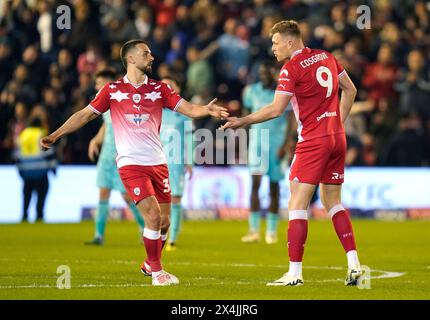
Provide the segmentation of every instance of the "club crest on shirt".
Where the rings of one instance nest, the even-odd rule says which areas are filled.
[[[133,94],[132,98],[134,103],[136,103],[136,104],[140,102],[141,100],[141,95],[139,94]]]
[[[148,114],[124,114],[125,119],[130,123],[134,125],[139,126],[148,120],[150,115]]]

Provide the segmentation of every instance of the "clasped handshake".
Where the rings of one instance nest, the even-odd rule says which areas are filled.
[[[211,116],[222,120],[227,120],[227,122],[223,125],[218,128],[221,130],[231,128],[233,129],[241,127],[245,125],[244,121],[240,118],[234,117],[229,117],[228,109],[224,107],[222,107],[216,104],[217,98],[214,98],[207,106],[207,107]]]

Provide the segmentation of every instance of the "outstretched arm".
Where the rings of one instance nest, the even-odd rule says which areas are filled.
[[[42,138],[40,141],[41,146],[45,149],[51,148],[54,143],[62,137],[75,131],[84,126],[85,124],[99,116],[88,106],[83,109],[75,113],[59,128],[48,136]]]
[[[90,140],[88,151],[88,156],[91,161],[95,161],[95,157],[99,154],[100,150],[100,148],[103,143],[105,132],[106,125],[107,124],[103,123],[96,135]]]
[[[226,118],[229,116],[228,111],[226,108],[219,106],[215,103],[217,99],[215,97],[209,104],[205,105],[199,105],[193,104],[184,99],[181,102],[177,111],[191,118],[199,118],[207,116],[211,116],[220,119]]]
[[[342,91],[340,102],[340,107],[341,119],[342,123],[344,123],[350,112],[352,106],[354,102],[355,97],[357,93],[357,90],[354,84],[345,71],[344,74],[339,77],[339,84],[340,88]]]
[[[259,123],[281,116],[290,102],[291,95],[276,93],[274,99],[272,103],[264,107],[256,112],[250,114],[243,118],[231,117],[227,118],[228,122],[221,127],[221,129],[236,128],[247,126],[255,123]]]

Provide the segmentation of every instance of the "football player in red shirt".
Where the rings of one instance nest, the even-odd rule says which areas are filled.
[[[75,113],[58,129],[48,136],[41,139],[42,147],[49,148],[62,137],[77,130],[106,111],[110,111],[113,125],[116,149],[118,153],[116,160],[121,179],[127,191],[144,217],[145,227],[143,234],[143,238],[147,255],[147,261],[145,273],[152,275],[152,284],[161,286],[180,283],[177,278],[163,270],[161,263],[161,253],[168,235],[171,196],[168,172],[166,161],[159,135],[162,117],[162,108],[168,108],[192,118],[197,118],[210,115],[217,118],[224,118],[228,116],[227,109],[215,104],[216,98],[204,106],[192,104],[184,99],[165,83],[148,78],[154,58],[148,45],[143,40],[130,40],[124,44],[121,50],[122,61],[127,71],[126,75],[114,82],[110,82],[105,85],[87,107]]]
[[[227,123],[220,128],[224,129],[240,127],[269,120],[280,116],[291,101],[297,122],[298,141],[289,174],[291,195],[288,207],[289,211],[288,244],[290,263],[289,271],[280,278],[267,284],[271,286],[295,286],[303,284],[302,269],[302,261],[308,228],[307,219],[307,208],[316,187],[320,183],[321,199],[333,222],[334,227],[347,255],[348,267],[345,285],[355,285],[362,273],[357,254],[353,231],[349,215],[341,204],[341,186],[343,182],[346,147],[346,139],[343,124],[351,109],[357,90],[344,69],[329,52],[309,48],[304,46],[297,22],[290,20],[276,23],[271,30],[273,52],[278,61],[286,62],[279,73],[278,84],[273,102],[260,110],[243,118],[229,117]],[[339,87],[342,91],[340,102],[338,94]]]

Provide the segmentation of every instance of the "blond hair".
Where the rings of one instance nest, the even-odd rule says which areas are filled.
[[[270,32],[270,36],[272,36],[277,33],[293,36],[300,38],[301,34],[298,23],[296,21],[292,20],[284,20],[275,24],[272,28]]]

